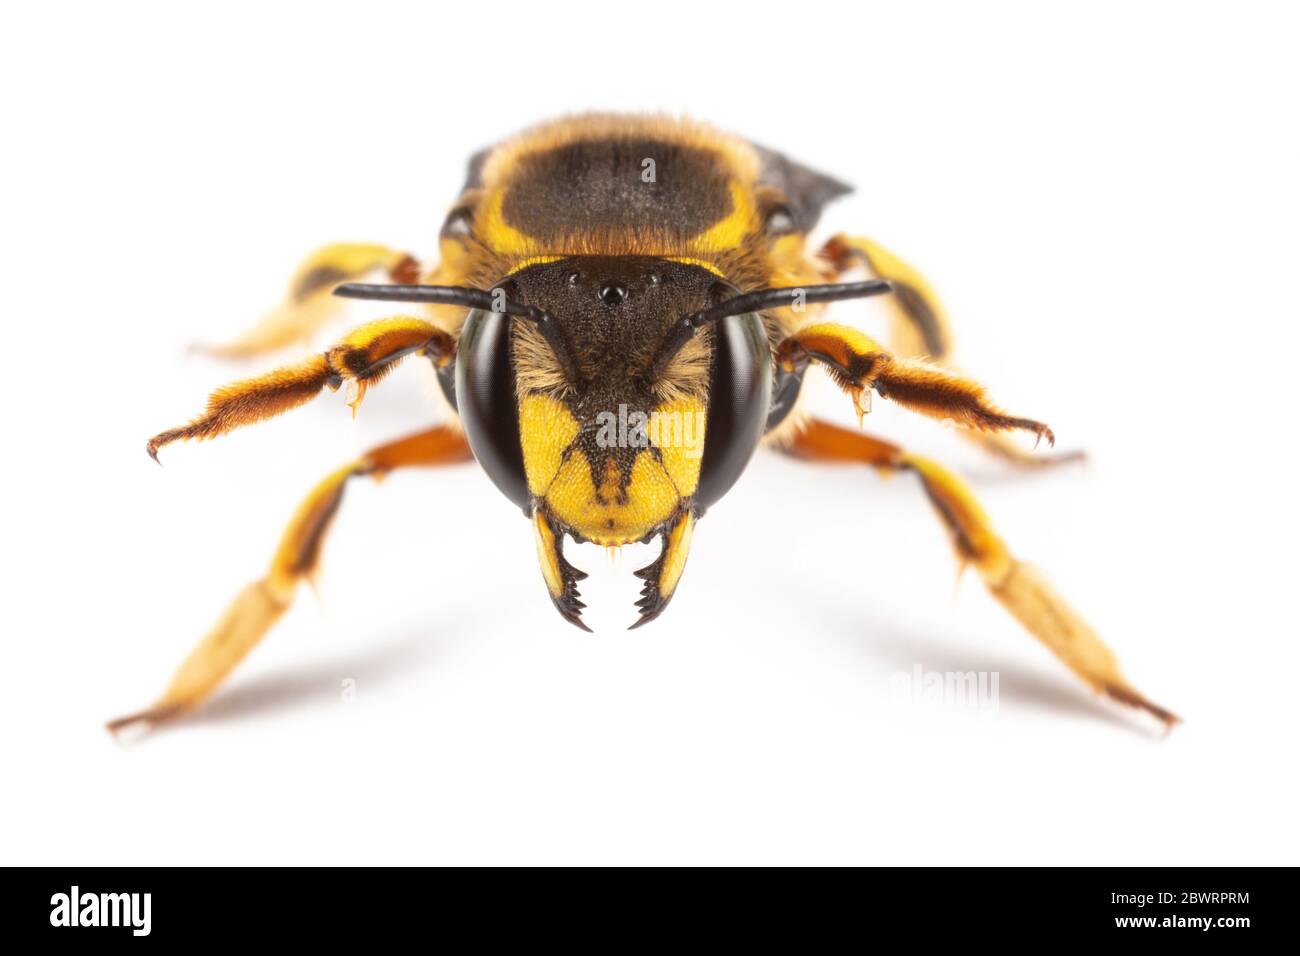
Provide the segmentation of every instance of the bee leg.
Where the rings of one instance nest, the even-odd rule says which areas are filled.
[[[295,272],[283,301],[254,326],[232,341],[221,345],[197,345],[196,351],[225,358],[245,359],[276,351],[306,341],[339,315],[344,304],[331,294],[335,286],[382,270],[393,283],[417,282],[421,271],[418,262],[409,254],[376,244],[342,243],[322,247],[307,257]]]
[[[1023,429],[1054,445],[1054,436],[1045,423],[1006,414],[989,400],[982,385],[953,371],[917,359],[897,357],[854,328],[832,323],[818,323],[799,330],[778,345],[777,360],[785,371],[794,372],[810,359],[820,362],[836,383],[852,397],[860,420],[869,410],[872,391],[913,411],[965,428],[990,433]]]
[[[577,582],[587,577],[586,573],[579,570],[570,564],[563,555],[563,534],[557,530],[542,507],[538,505],[534,510],[533,518],[536,548],[544,579],[555,607],[566,620],[583,630],[590,632],[590,628],[581,620],[581,611],[586,606],[579,598]]]
[[[855,268],[862,268],[870,275],[892,281],[895,293],[881,300],[890,312],[890,348],[894,353],[905,357],[922,358],[955,371],[959,369],[953,359],[953,338],[946,313],[932,286],[918,270],[888,249],[867,238],[838,235],[828,241],[818,255],[831,263],[836,278]],[[1034,454],[1004,434],[993,432],[967,431],[961,434],[990,454],[1019,466],[1033,468],[1080,460],[1086,457],[1082,451],[1070,451],[1048,454]]]
[[[107,726],[113,733],[131,725],[155,725],[195,709],[212,692],[265,635],[291,604],[299,583],[315,574],[323,541],[342,500],[348,479],[369,475],[377,480],[397,468],[443,465],[467,460],[472,456],[461,432],[456,428],[441,426],[378,447],[326,477],[306,496],[284,532],[265,577],[249,584],[237,595],[214,627],[186,658],[161,698],[150,708],[110,721]]]
[[[974,564],[992,596],[1094,691],[1155,716],[1169,728],[1180,718],[1148,700],[1125,680],[1113,653],[1038,571],[1013,556],[992,526],[986,513],[963,482],[953,473],[939,464],[862,433],[813,419],[785,450],[794,456],[813,461],[868,464],[885,473],[906,471],[915,475],[949,533],[961,565]]]
[[[846,236],[841,234],[831,238],[818,253],[819,257],[829,261],[837,277],[858,267],[876,277],[890,280],[895,286],[894,294],[882,300],[890,311],[890,344],[898,354],[913,357],[924,357],[936,362],[945,362],[951,358],[952,337],[946,313],[931,285],[919,271],[884,247],[867,238]]]
[[[401,359],[416,352],[428,355],[440,368],[452,360],[456,345],[448,333],[421,319],[398,317],[371,322],[356,329],[335,346],[324,353],[253,378],[222,387],[211,394],[204,412],[184,426],[163,431],[148,441],[147,451],[156,461],[159,449],[174,441],[212,438],[238,427],[270,418],[310,401],[326,387],[336,391],[346,380],[353,391],[348,403],[355,414],[368,386],[379,382]]]
[[[663,612],[673,595],[685,566],[693,533],[694,515],[687,509],[679,515],[662,535],[663,541],[661,552],[653,563],[635,572],[635,576],[645,581],[640,598],[636,603],[640,610],[638,620],[628,628],[634,629],[655,619]]]

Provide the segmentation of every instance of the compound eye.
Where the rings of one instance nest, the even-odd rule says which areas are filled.
[[[474,309],[466,318],[458,345],[455,376],[455,402],[469,445],[479,463],[500,491],[527,513],[530,509],[531,501],[524,470],[515,379],[511,358],[512,317],[499,313]]]
[[[722,497],[740,477],[763,435],[767,419],[772,387],[772,362],[771,349],[760,317],[754,312],[721,320],[715,327],[706,431],[696,502],[700,513]]]

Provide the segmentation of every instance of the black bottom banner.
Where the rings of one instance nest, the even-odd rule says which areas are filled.
[[[914,937],[917,942],[1070,941],[1103,937],[1145,944],[1203,941],[1221,945],[1289,938],[1293,923],[1290,901],[1293,871],[1272,869],[887,869],[775,875],[734,874],[697,885],[689,874],[605,876],[596,887],[584,887],[580,873],[564,894],[550,877],[541,885],[533,875],[510,893],[478,884],[477,876],[410,869],[52,869],[8,870],[6,926],[56,942],[60,936],[93,943],[196,940],[205,943],[283,938],[298,943],[362,943],[449,930],[498,937],[502,929],[527,933],[541,943],[597,931],[617,946],[620,934],[635,943],[679,941],[683,932],[733,941],[748,934],[808,943],[860,933],[865,941]]]

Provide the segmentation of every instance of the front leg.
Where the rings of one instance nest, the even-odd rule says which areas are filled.
[[[177,440],[210,439],[242,426],[268,419],[310,401],[326,387],[335,390],[348,381],[353,390],[348,402],[355,414],[368,386],[382,380],[404,357],[417,352],[429,355],[440,368],[454,358],[456,344],[448,333],[425,321],[415,318],[397,317],[362,325],[325,353],[219,389],[210,395],[205,411],[186,425],[159,433],[147,442],[147,452],[157,461],[159,449]]]
[[[800,330],[780,344],[776,359],[785,371],[795,372],[810,359],[820,362],[839,386],[852,396],[859,418],[870,410],[870,395],[872,391],[911,410],[942,421],[950,421],[962,427],[988,432],[1024,430],[1054,445],[1054,435],[1046,425],[1032,419],[1008,415],[989,401],[982,386],[973,380],[924,361],[892,355],[863,333],[849,327],[832,323],[819,323]]]
[[[897,254],[869,238],[840,234],[828,241],[818,253],[819,258],[829,263],[836,279],[859,267],[869,275],[891,281],[895,293],[882,301],[891,316],[888,342],[892,352],[901,356],[920,358],[955,371],[960,370],[953,357],[953,337],[944,307],[934,288],[920,271]],[[966,431],[963,436],[989,453],[1020,467],[1037,468],[1083,459],[1081,451],[1038,454],[1028,451],[1007,434],[998,432]]]

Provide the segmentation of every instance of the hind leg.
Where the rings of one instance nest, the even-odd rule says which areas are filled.
[[[346,484],[352,478],[365,475],[378,479],[398,468],[435,466],[467,460],[472,456],[459,428],[440,426],[376,448],[327,476],[307,495],[290,522],[264,576],[246,586],[231,603],[215,626],[185,659],[160,699],[147,709],[108,722],[108,729],[115,732],[132,724],[154,725],[192,710],[207,698],[234,668],[255,647],[292,603],[298,584],[311,577],[318,566],[322,544],[342,500]]]
[[[961,563],[975,565],[989,593],[1027,629],[1094,691],[1152,714],[1168,727],[1179,721],[1175,715],[1145,698],[1123,677],[1114,653],[1062,598],[1040,572],[1016,558],[995,531],[986,513],[962,481],[943,466],[860,432],[813,420],[785,449],[794,456],[813,461],[866,464],[885,472],[907,471],[915,475],[950,536]]]
[[[196,347],[197,351],[225,358],[250,358],[302,344],[324,328],[341,313],[343,302],[330,294],[337,285],[381,271],[394,283],[418,282],[421,270],[416,260],[409,254],[380,245],[356,243],[337,243],[317,249],[302,262],[292,278],[283,301],[254,326],[232,341],[221,345]]]

